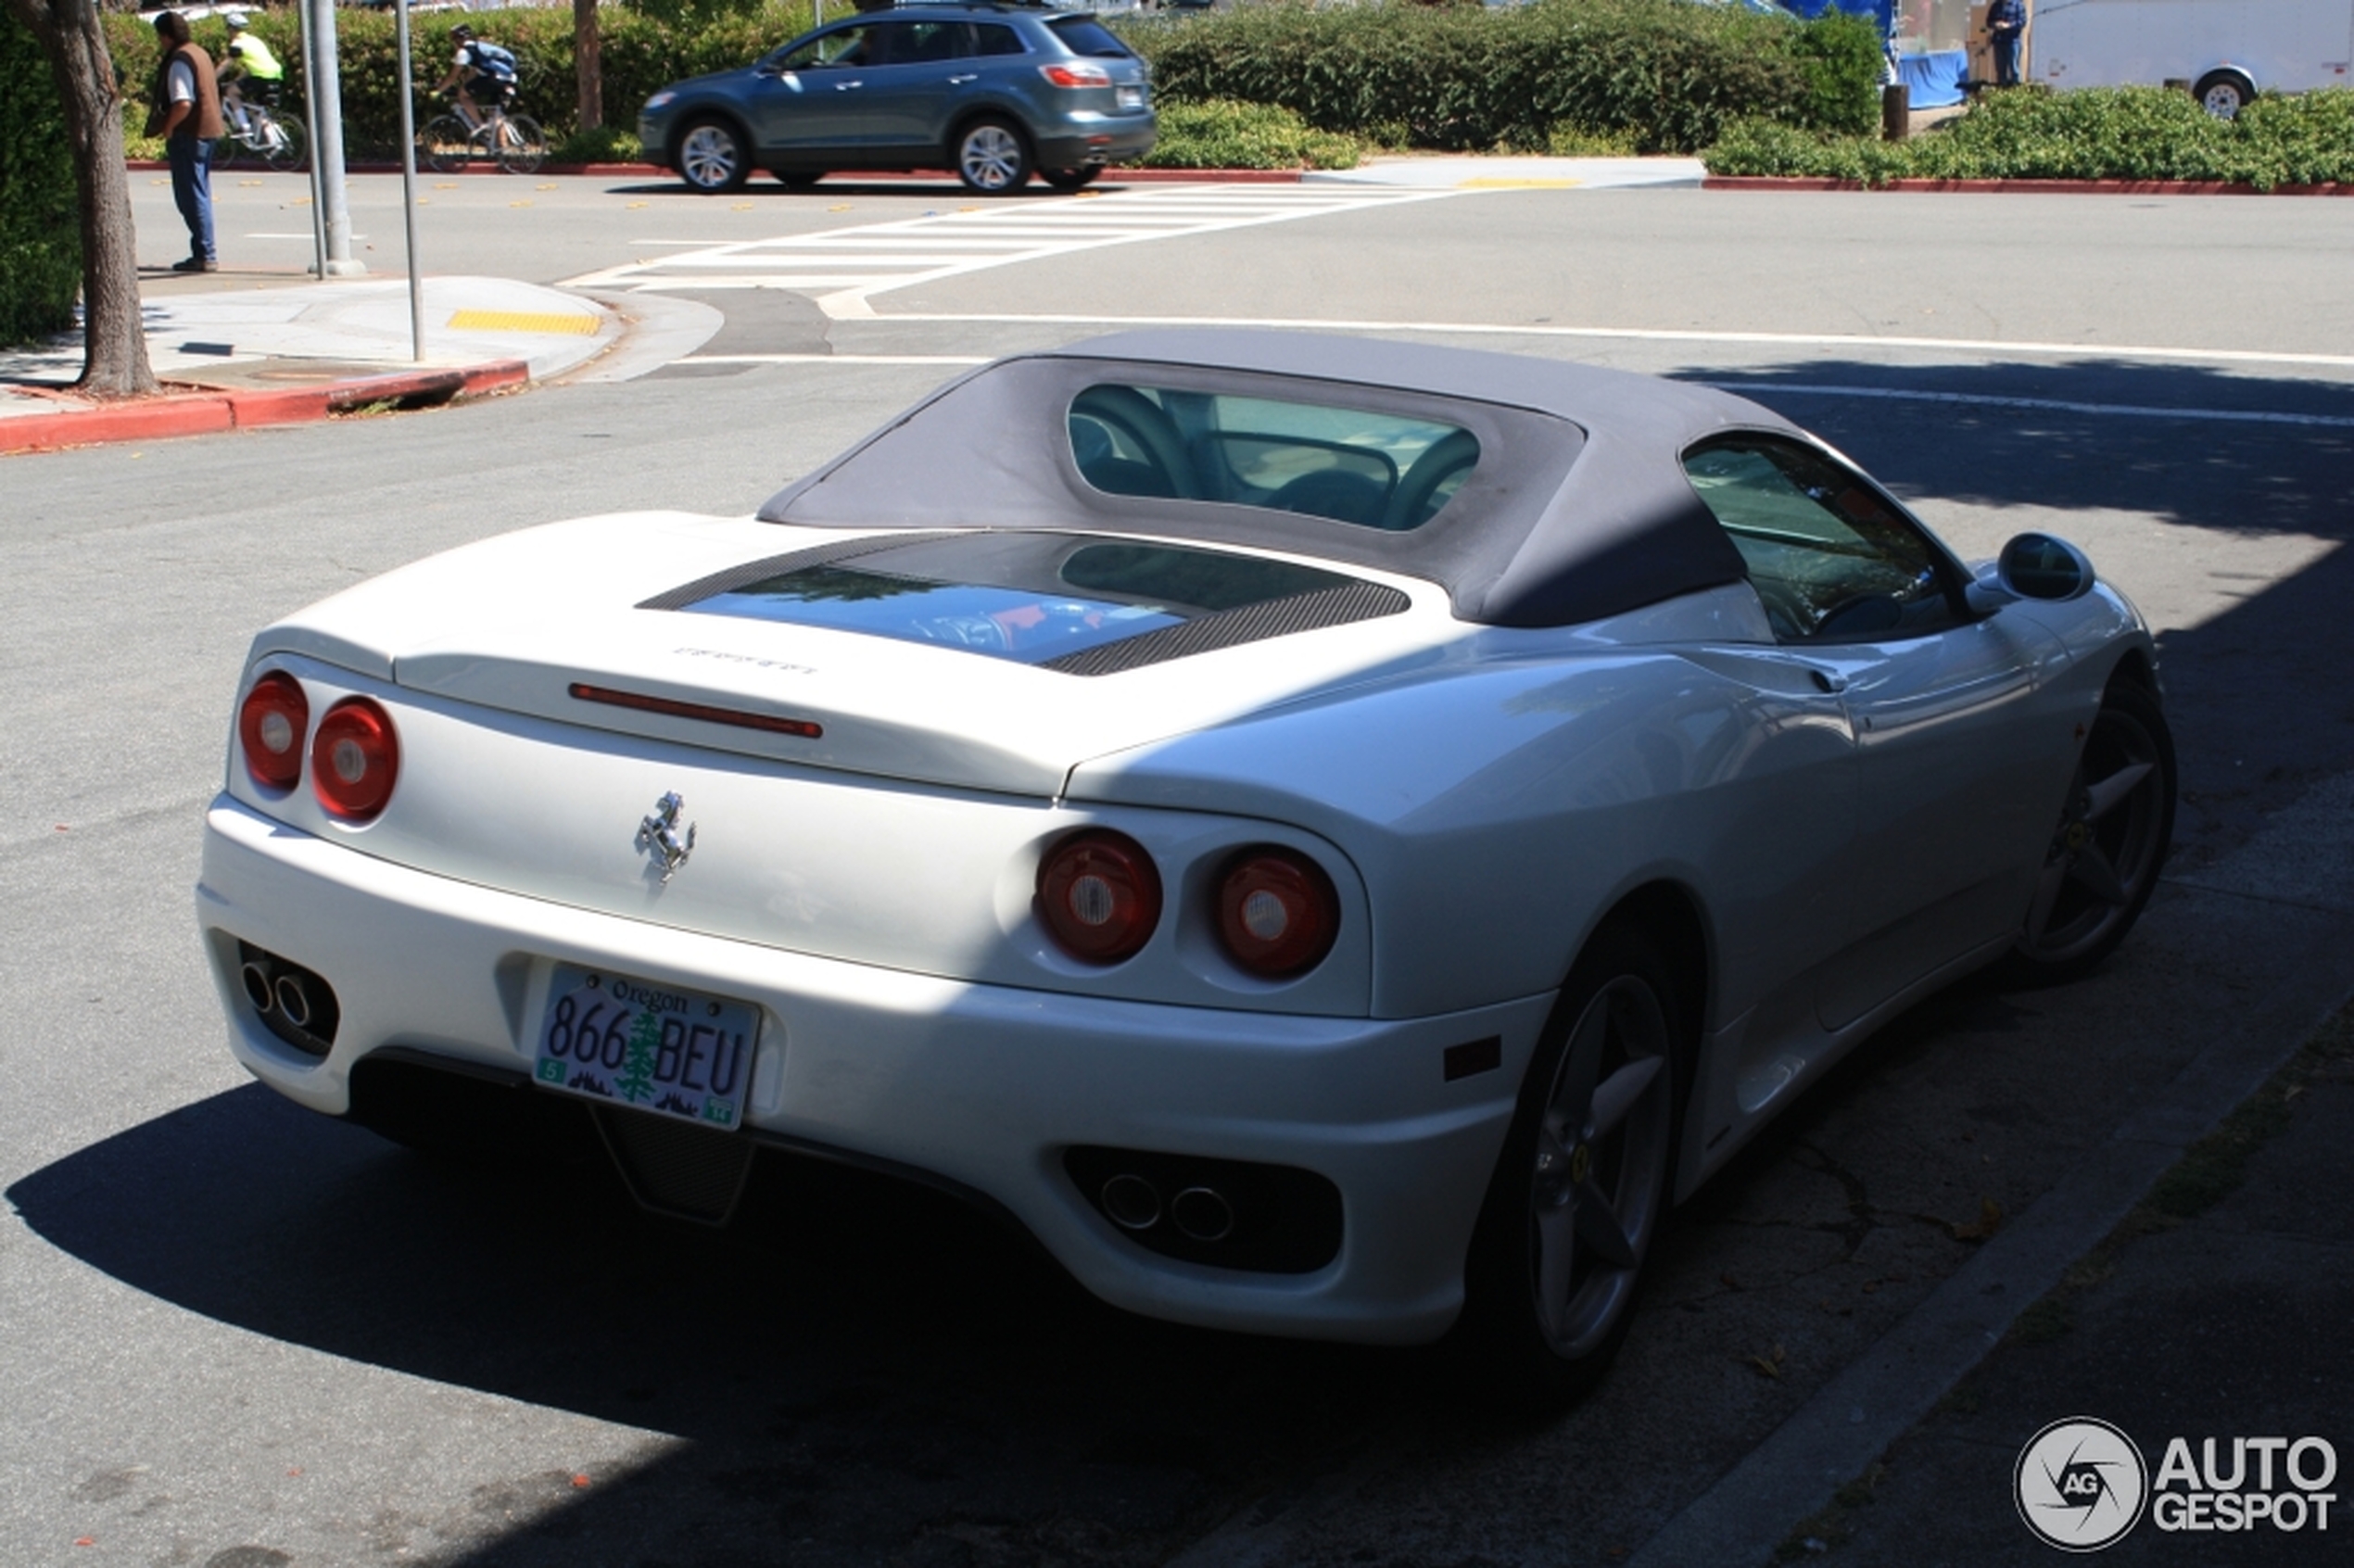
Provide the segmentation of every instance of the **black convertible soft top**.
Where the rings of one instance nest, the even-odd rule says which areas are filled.
[[[1570,362],[1345,335],[1227,330],[1158,330],[1120,334],[996,361],[950,384],[769,501],[758,514],[765,521],[817,526],[1086,530],[1259,547],[1409,575],[1444,585],[1459,618],[1487,626],[1539,626],[1577,624],[1744,577],[1743,561],[1686,479],[1678,458],[1696,440],[1732,428],[1803,434],[1767,409],[1713,389]],[[1459,425],[1477,436],[1482,458],[1451,503],[1420,529],[1394,533],[1311,515],[1221,502],[1105,494],[1080,476],[1065,424],[1073,398],[1104,382],[1347,405]]]

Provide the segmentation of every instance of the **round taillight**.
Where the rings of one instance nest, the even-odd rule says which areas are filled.
[[[1037,881],[1037,907],[1041,919],[1057,943],[1074,957],[1095,963],[1115,963],[1132,956],[1145,945],[1158,925],[1162,901],[1159,876],[1148,854],[1131,838],[1107,830],[1088,830],[1070,835],[1057,844],[1042,862]]]
[[[266,790],[290,790],[300,779],[305,739],[309,723],[308,701],[299,683],[287,674],[273,672],[260,677],[245,697],[238,714],[238,737],[249,776]]]
[[[1280,847],[1260,847],[1242,852],[1230,865],[1219,886],[1217,912],[1220,935],[1228,953],[1242,968],[1261,977],[1277,978],[1299,974],[1320,963],[1332,950],[1339,927],[1338,899],[1330,878],[1310,857]]]
[[[310,767],[313,788],[322,805],[332,815],[348,821],[367,821],[380,813],[392,792],[399,769],[399,744],[390,718],[378,704],[366,698],[351,698],[334,705],[321,721],[311,746]]]

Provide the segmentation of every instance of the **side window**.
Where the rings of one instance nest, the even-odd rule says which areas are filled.
[[[777,62],[780,70],[794,71],[865,66],[876,63],[870,49],[870,34],[878,30],[861,26],[836,29],[807,41]]]
[[[977,36],[976,53],[981,56],[1018,56],[1029,52],[1016,28],[999,24],[981,23],[975,25],[973,30]]]
[[[1766,436],[1742,435],[1711,439],[1686,452],[1683,462],[1690,482],[1740,551],[1778,640],[1879,640],[1926,634],[1959,622],[1952,586],[1937,548],[1856,474],[1801,443]]]
[[[882,52],[874,56],[869,63],[895,65],[941,63],[959,58],[966,53],[965,26],[962,22],[914,21],[887,23],[876,29]]]

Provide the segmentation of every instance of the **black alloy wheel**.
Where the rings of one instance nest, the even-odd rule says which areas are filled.
[[[1672,964],[1641,928],[1621,922],[1594,936],[1567,980],[1525,1079],[1516,1113],[1485,1204],[1466,1267],[1466,1307],[1456,1334],[1500,1401],[1527,1410],[1555,1410],[1581,1397],[1599,1381],[1627,1333],[1644,1271],[1673,1198],[1677,1130],[1690,1023]]]
[[[2076,978],[2095,967],[2120,944],[2137,920],[2156,887],[2170,841],[2176,800],[2176,764],[2170,733],[2157,697],[2130,679],[2114,680],[2090,726],[2017,943],[1999,976],[2012,984],[2053,983]]]

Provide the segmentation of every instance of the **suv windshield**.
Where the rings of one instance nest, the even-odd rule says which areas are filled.
[[[1127,57],[1132,53],[1111,32],[1091,18],[1058,19],[1047,24],[1065,46],[1077,56],[1097,57]]]

